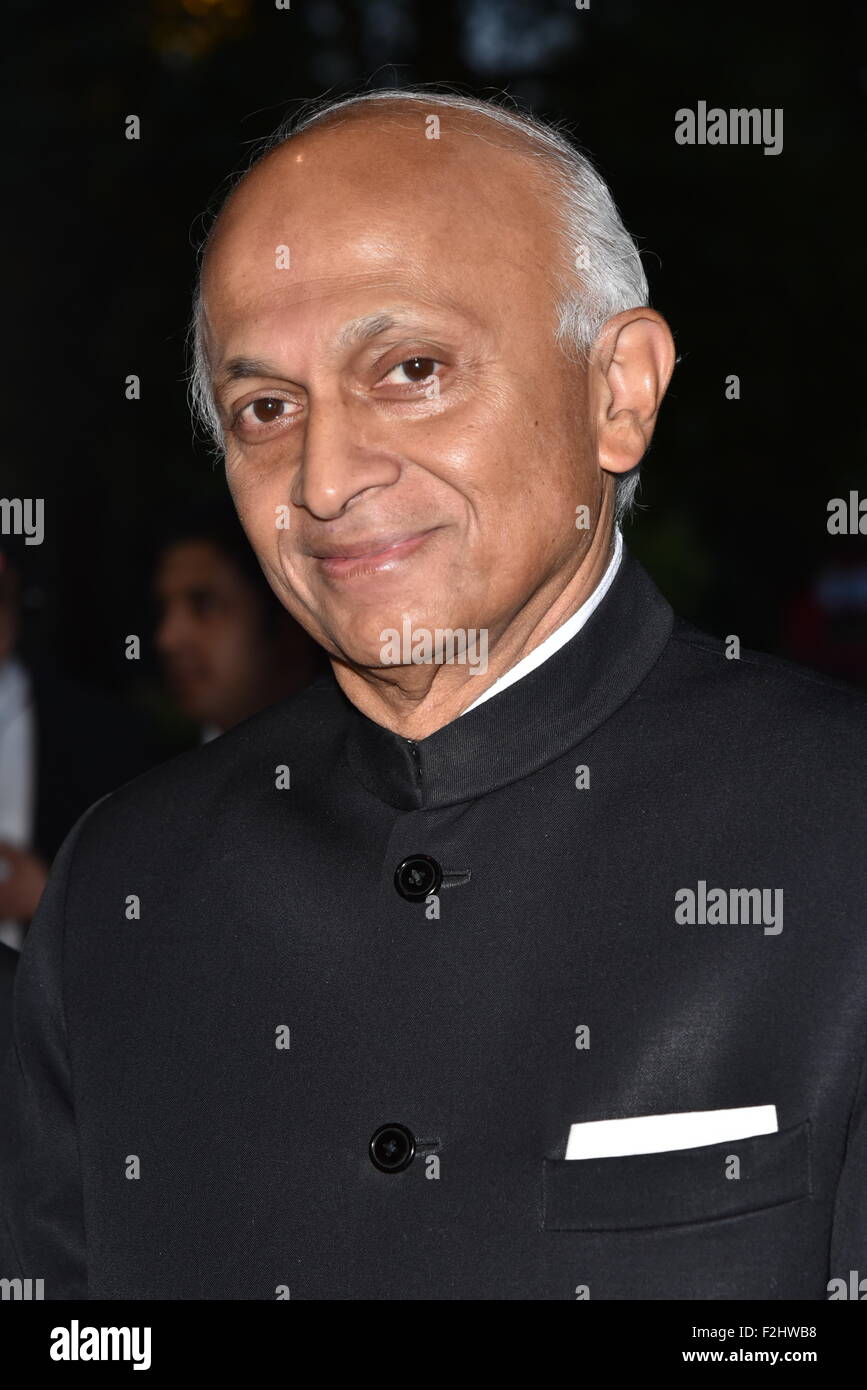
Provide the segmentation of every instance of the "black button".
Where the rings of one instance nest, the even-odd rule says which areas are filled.
[[[395,871],[394,880],[397,891],[405,899],[411,901],[420,901],[437,892],[442,882],[442,869],[436,860],[427,855],[417,854],[410,856],[401,862]]]
[[[404,1125],[393,1123],[381,1126],[372,1136],[369,1148],[371,1160],[377,1169],[388,1173],[399,1172],[409,1165],[415,1155],[415,1137]]]

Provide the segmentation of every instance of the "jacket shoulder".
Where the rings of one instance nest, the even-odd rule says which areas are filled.
[[[251,717],[220,736],[178,754],[130,780],[89,808],[85,814],[88,824],[85,840],[93,834],[100,843],[111,827],[143,825],[158,827],[163,838],[173,825],[202,824],[202,818],[230,799],[255,789],[267,774],[271,786],[277,764],[290,764],[294,770],[324,763],[334,754],[345,719],[345,699],[333,677],[325,675],[301,691]]]
[[[683,683],[685,694],[700,701],[704,698],[708,711],[716,705],[746,733],[751,728],[772,727],[820,745],[841,744],[867,753],[867,692],[777,656],[743,647],[733,656],[730,641],[712,636],[679,617],[675,620],[670,645],[677,679]]]

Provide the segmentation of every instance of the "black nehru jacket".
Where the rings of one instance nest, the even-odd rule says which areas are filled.
[[[2,1058],[11,1039],[12,1002],[13,998],[15,970],[18,960],[18,951],[10,948],[4,943],[0,943],[0,1058]],[[2,1115],[0,1115],[0,1124],[2,1124]]]
[[[65,842],[25,946],[2,1103],[3,1276],[45,1278],[45,1298],[558,1300],[591,1299],[826,1299],[828,1280],[867,1272],[867,957],[864,800],[867,702],[857,693],[760,654],[728,659],[724,645],[679,621],[635,559],[627,553],[611,588],[584,628],[537,670],[416,744],[372,723],[348,702],[331,677],[104,797],[81,818]],[[569,1127],[586,1121],[775,1105],[779,1131],[670,1151],[566,1160]],[[785,907],[770,920],[678,921],[686,891],[761,889]]]

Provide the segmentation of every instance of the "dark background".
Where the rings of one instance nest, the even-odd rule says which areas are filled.
[[[643,254],[654,305],[669,319],[682,355],[643,474],[640,514],[626,529],[628,541],[680,612],[716,634],[737,633],[743,644],[791,655],[867,684],[867,560],[864,536],[828,537],[827,501],[865,485],[862,305],[865,59],[859,5],[644,4],[596,0],[583,12],[569,0],[296,0],[283,12],[270,0],[154,0],[150,3],[53,5],[15,0],[6,9],[4,68],[6,232],[4,337],[9,345],[0,495],[46,498],[46,543],[25,549],[29,643],[63,672],[141,704],[151,699],[157,673],[150,648],[149,565],[154,534],[191,498],[225,490],[221,471],[192,433],[186,402],[184,341],[202,214],[259,140],[304,101],[370,85],[445,83],[481,95],[507,92],[542,116],[565,121],[604,175]],[[784,149],[774,158],[755,146],[679,146],[673,138],[677,108],[708,106],[784,108]],[[124,660],[126,634],[143,635],[144,661]],[[843,607],[822,608],[830,564]],[[125,401],[125,376],[141,376],[142,400]],[[141,116],[141,141],[125,139],[125,117]],[[740,376],[741,400],[725,400],[725,377]]]

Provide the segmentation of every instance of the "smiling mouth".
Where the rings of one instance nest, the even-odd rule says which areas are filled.
[[[342,579],[354,578],[372,574],[392,571],[419,549],[438,527],[393,541],[384,545],[374,540],[368,543],[371,547],[360,552],[358,546],[347,547],[347,552],[336,555],[315,557],[318,565],[327,577]]]

